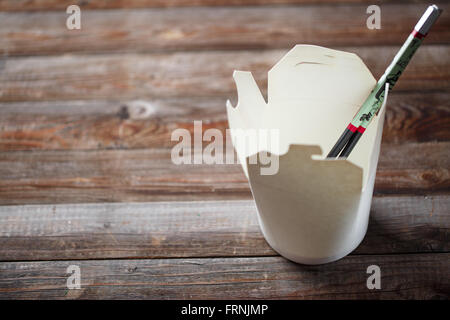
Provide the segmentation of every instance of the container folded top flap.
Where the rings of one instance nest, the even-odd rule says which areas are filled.
[[[376,84],[376,80],[363,62],[356,54],[310,45],[295,45],[268,73],[268,101],[266,102],[250,72],[235,71],[234,76],[238,92],[238,104],[234,108],[227,100],[227,112],[233,143],[245,173],[248,177],[247,163],[246,158],[264,150],[279,155],[287,153],[290,145],[316,145],[321,148],[322,156],[312,156],[318,160],[324,158]],[[378,149],[374,148],[376,140],[381,138],[377,133],[380,129],[379,117],[375,117],[351,155],[345,160],[328,160],[331,164],[337,161],[348,161],[363,169],[363,180],[361,186],[363,188],[370,174],[374,156],[378,157]],[[278,143],[270,142],[261,143],[261,132],[270,133],[277,129]],[[258,139],[249,139],[249,135],[242,139],[238,139],[236,133],[243,131],[254,130]]]
[[[268,101],[274,105],[283,106],[286,100],[293,100],[297,102],[302,99],[314,99],[327,100],[335,104],[346,103],[352,105],[362,104],[376,83],[375,79],[360,58],[355,54],[312,45],[295,45],[268,73]],[[309,107],[301,103],[300,107]]]

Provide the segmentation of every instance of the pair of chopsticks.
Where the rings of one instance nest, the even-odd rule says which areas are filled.
[[[416,25],[413,30],[388,67],[383,75],[379,80],[376,85],[354,117],[342,134],[327,156],[327,158],[347,158],[367,128],[374,116],[378,114],[384,100],[387,86],[391,90],[404,70],[418,48],[421,44],[423,39],[427,34],[429,30],[441,14],[442,10],[435,5],[431,5],[427,9]]]

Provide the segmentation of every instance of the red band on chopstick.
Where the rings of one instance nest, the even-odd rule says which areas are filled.
[[[357,129],[358,132],[362,134],[363,133],[365,133],[363,132],[367,129],[361,126],[360,125]]]
[[[350,123],[347,128],[349,130],[352,132],[356,132],[357,128],[357,127],[354,126]]]
[[[426,35],[426,34],[424,35],[420,33],[415,30],[413,30],[412,33],[413,36],[419,39],[421,39],[425,37]]]

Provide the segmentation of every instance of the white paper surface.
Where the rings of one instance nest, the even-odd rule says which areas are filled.
[[[257,146],[250,148],[239,141],[232,139],[244,170],[249,180],[259,213],[260,224],[267,241],[277,251],[288,258],[301,263],[316,264],[335,260],[351,252],[361,241],[366,231],[380,146],[384,115],[384,107],[371,123],[347,160],[324,159],[327,154],[375,85],[376,81],[361,59],[354,54],[311,45],[297,45],[282,58],[268,73],[268,104],[263,98],[259,89],[250,72],[236,71],[233,76],[237,87],[239,100],[236,109],[227,102],[229,124],[232,131],[239,129],[280,129],[279,149],[270,151],[280,155],[278,173],[274,175],[261,175],[261,163],[251,164],[248,157],[263,150]]]

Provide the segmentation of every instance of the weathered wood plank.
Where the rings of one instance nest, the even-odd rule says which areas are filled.
[[[112,9],[129,8],[174,7],[197,6],[238,6],[261,5],[303,4],[307,4],[328,3],[332,1],[328,0],[129,0],[125,1],[109,0],[98,1],[90,0],[77,1],[71,0],[0,0],[0,11],[24,11],[65,10],[69,5],[76,4],[82,9]],[[345,3],[363,3],[372,4],[374,0],[335,0],[332,2],[338,4]],[[376,3],[388,3],[393,2],[390,0],[377,0]],[[396,2],[402,3],[404,2],[408,3],[410,0],[396,0]],[[421,2],[428,3],[426,0],[415,0],[415,2]]]
[[[218,97],[196,98],[189,97],[131,101],[67,101],[43,102],[0,103],[0,150],[40,150],[123,148],[154,148],[171,147],[178,142],[171,141],[171,134],[177,128],[184,128],[193,133],[195,120],[202,120],[204,129],[215,128],[220,130],[225,136],[228,125],[225,107],[226,97]],[[441,92],[415,93],[393,92],[389,97],[385,124],[383,134],[383,143],[442,141],[450,140],[450,100],[450,94]]]
[[[428,93],[415,93],[411,94],[407,93],[401,94],[397,94],[394,90],[389,96],[387,104],[386,115],[382,139],[383,143],[415,142],[440,141],[450,141],[450,132],[448,129],[450,126],[450,94]]]
[[[174,200],[194,200],[250,198],[251,194],[240,165],[176,165],[172,163],[169,149],[154,149],[142,150],[133,150],[71,151],[57,152],[45,151],[0,153],[0,204],[57,203],[145,201]]]
[[[392,145],[382,145],[379,160],[375,188],[375,194],[386,193],[411,193],[420,192],[425,194],[435,192],[441,192],[448,193],[450,189],[450,159],[449,154],[450,142],[443,143],[432,143]]]
[[[450,295],[450,253],[426,254],[349,256],[337,262],[318,266],[308,266],[298,265],[279,257],[194,259],[118,260],[35,262],[16,262],[0,263],[0,299],[7,299],[107,299],[311,299],[448,299]],[[69,276],[66,272],[68,265],[79,265],[81,272],[81,290],[67,290],[66,283]],[[378,265],[381,271],[381,290],[369,290],[366,284],[368,276],[367,269],[371,265]]]
[[[0,204],[36,204],[114,202],[185,200],[231,199],[249,199],[251,195],[246,179],[239,164],[193,165],[176,165],[171,161],[170,149],[139,149],[135,150],[67,151],[14,151],[0,153]],[[450,184],[450,167],[448,153],[450,142],[432,143],[386,144],[382,146],[375,187],[375,194],[432,194],[449,192]]]
[[[20,55],[55,54],[79,52],[142,52],[172,50],[180,51],[206,49],[258,49],[291,47],[297,43],[308,43],[329,46],[382,45],[401,45],[425,9],[426,4],[406,4],[382,5],[382,28],[376,31],[368,29],[366,25],[366,5],[333,5],[290,7],[255,7],[233,8],[232,7],[130,10],[87,11],[82,13],[82,26],[80,30],[69,31],[66,26],[64,12],[14,13],[0,13],[0,55]],[[443,14],[426,41],[427,44],[450,44],[450,15]],[[449,4],[441,4],[444,11],[450,10]]]
[[[171,133],[178,128],[184,128],[193,133],[195,120],[202,120],[204,128],[218,128],[224,135],[228,125],[225,106],[226,97],[190,98],[177,98],[124,101],[76,101],[5,103],[0,103],[0,150],[61,149],[139,148],[148,148],[171,147],[178,142],[171,142]]]
[[[256,210],[253,200],[236,201],[182,202],[129,203],[8,206],[0,206],[0,260],[6,261],[23,260],[39,260],[141,258],[198,257],[253,256],[268,256],[276,254],[266,243],[259,229]],[[445,252],[450,250],[450,217],[448,213],[450,206],[450,196],[429,196],[427,197],[377,197],[373,199],[369,228],[365,239],[355,252],[357,254],[373,254],[427,252]]]
[[[28,101],[110,99],[153,99],[162,97],[214,96],[234,95],[236,90],[232,75],[234,69],[252,71],[264,93],[267,86],[267,71],[288,51],[284,50],[268,50],[264,51],[199,52],[156,54],[90,55],[67,55],[55,57],[39,57],[11,58],[0,60],[0,101]],[[450,86],[450,58],[448,54],[449,46],[435,45],[420,48],[395,88],[396,91],[409,90],[448,90]],[[365,62],[376,77],[380,76],[397,51],[398,47],[346,47],[341,49],[357,53]]]

